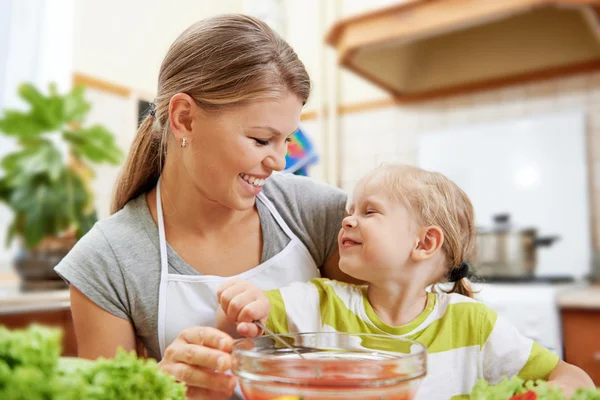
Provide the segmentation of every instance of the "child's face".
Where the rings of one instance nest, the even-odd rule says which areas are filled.
[[[338,243],[340,251],[340,269],[353,277],[369,282],[391,279],[396,275],[401,278],[403,274],[402,268],[409,260],[411,253],[418,241],[418,225],[408,210],[402,203],[390,199],[383,187],[384,181],[381,176],[376,176],[358,184],[354,193],[354,197],[349,209],[349,215],[343,220],[342,225],[338,238]]]

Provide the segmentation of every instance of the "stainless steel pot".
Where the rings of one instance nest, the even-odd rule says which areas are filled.
[[[494,216],[494,225],[490,228],[478,228],[477,234],[479,255],[476,265],[476,273],[480,276],[533,276],[537,265],[537,251],[538,247],[550,246],[560,239],[559,235],[545,236],[539,236],[536,228],[519,228],[512,225],[509,214],[499,214]]]

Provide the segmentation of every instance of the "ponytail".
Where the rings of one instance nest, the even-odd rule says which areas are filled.
[[[471,266],[467,262],[463,262],[458,266],[452,267],[450,271],[447,275],[447,281],[453,283],[453,288],[444,292],[449,293],[455,293],[472,298],[474,297],[474,292],[472,288],[472,282],[468,278],[470,275]]]
[[[153,115],[148,115],[138,129],[137,133],[122,171],[119,176],[116,183],[111,208],[111,214],[115,213],[124,207],[128,202],[142,194],[149,191],[156,185],[164,164],[164,148],[161,135],[157,133],[153,127],[156,119]]]
[[[454,282],[453,288],[445,292],[449,294],[454,293],[455,293],[472,298],[474,297],[474,292],[470,281],[466,277]]]

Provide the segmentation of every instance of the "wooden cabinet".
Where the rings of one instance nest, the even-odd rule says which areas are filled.
[[[565,361],[581,368],[588,373],[596,385],[600,387],[600,309],[563,309],[562,314],[563,337],[565,352]]]
[[[496,87],[596,70],[600,69],[600,43],[597,39],[600,9],[597,0],[513,0],[490,1],[470,0],[437,1],[412,0],[399,2],[358,15],[351,16],[338,21],[329,31],[326,39],[328,43],[336,48],[338,61],[341,65],[390,93],[399,102],[417,101]]]
[[[3,325],[9,329],[22,329],[33,323],[49,326],[57,327],[63,330],[63,356],[77,357],[77,348],[75,335],[72,320],[70,308],[61,308],[61,309],[37,311],[32,311],[4,314],[0,314],[0,325]]]

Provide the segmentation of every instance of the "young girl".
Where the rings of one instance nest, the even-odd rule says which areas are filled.
[[[520,334],[509,322],[481,303],[475,301],[467,277],[469,266],[476,256],[474,213],[470,199],[459,187],[443,175],[408,166],[383,166],[370,173],[360,181],[356,188],[353,201],[338,237],[340,253],[340,269],[351,276],[366,282],[367,286],[357,286],[326,279],[314,279],[308,283],[296,283],[284,288],[264,293],[251,284],[237,280],[229,281],[219,289],[218,295],[221,308],[217,315],[217,326],[227,331],[251,337],[262,334],[252,321],[262,320],[276,333],[324,331],[359,332],[394,335],[419,341],[428,348],[428,372],[416,396],[420,399],[446,399],[469,394],[477,379],[484,378],[491,383],[499,382],[502,378],[517,375],[524,379],[544,379],[562,387],[568,397],[578,387],[594,387],[591,379],[579,368],[560,361],[556,355]],[[428,292],[427,287],[446,281],[455,283],[450,293]]]

